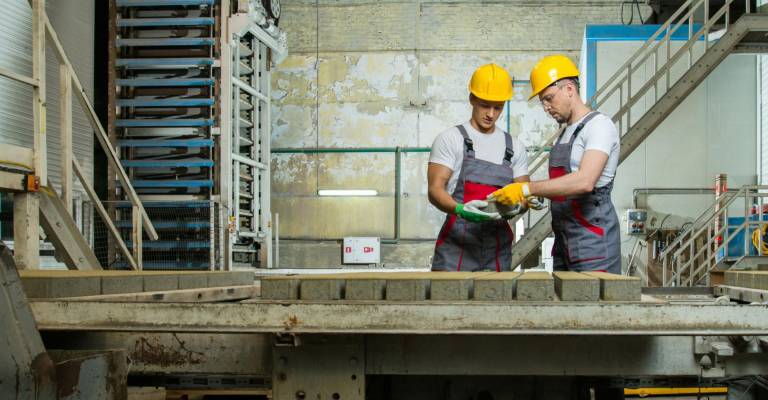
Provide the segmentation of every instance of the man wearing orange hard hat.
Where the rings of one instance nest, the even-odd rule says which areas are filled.
[[[511,262],[511,247],[514,235],[508,223],[497,210],[489,208],[486,199],[490,193],[512,182],[524,182],[529,181],[526,150],[519,141],[496,126],[496,122],[503,111],[505,102],[514,96],[510,75],[502,68],[494,63],[480,66],[473,74],[469,84],[469,100],[472,110],[469,121],[451,128],[439,134],[433,142],[428,167],[428,192],[430,203],[447,214],[437,239],[432,265],[433,271],[448,271],[509,270]]]
[[[611,192],[619,158],[619,134],[611,118],[589,108],[581,99],[579,92],[579,71],[570,59],[562,55],[546,56],[536,64],[531,73],[532,98],[538,97],[545,111],[559,123],[565,125],[551,151],[549,158],[549,180],[509,184],[491,195],[500,203],[510,205],[524,203],[529,199],[541,196],[551,199],[552,226],[555,236],[553,254],[555,270],[591,271],[599,270],[615,273],[621,273],[620,237],[618,217],[611,199]]]

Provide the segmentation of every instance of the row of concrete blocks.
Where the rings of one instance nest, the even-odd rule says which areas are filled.
[[[254,272],[242,271],[183,272],[175,271],[60,271],[26,270],[20,272],[23,287],[28,298],[58,298],[130,293],[163,291],[249,285],[254,283]]]
[[[558,299],[565,301],[641,301],[641,283],[639,278],[596,272],[556,272],[552,274],[537,271],[524,273],[516,272],[434,272],[412,273],[368,273],[282,276],[264,277],[261,281],[261,297],[265,300],[356,300],[421,301],[425,300],[448,301],[474,300],[479,301],[552,301]]]
[[[753,289],[768,290],[768,271],[757,271],[752,270],[748,271],[726,271],[725,274],[724,284],[728,286],[740,287]]]

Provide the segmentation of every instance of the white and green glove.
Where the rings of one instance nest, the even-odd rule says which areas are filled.
[[[464,204],[460,203],[456,206],[454,211],[457,216],[471,222],[484,222],[496,220],[500,220],[502,216],[497,212],[488,212],[483,210],[489,205],[486,201],[478,200],[473,200]]]

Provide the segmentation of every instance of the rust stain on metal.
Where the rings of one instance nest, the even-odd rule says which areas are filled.
[[[290,315],[286,321],[284,321],[284,325],[286,330],[290,330],[297,327],[299,325],[300,321],[296,315]]]
[[[146,364],[153,364],[165,367],[176,365],[190,365],[199,364],[205,361],[205,357],[204,353],[191,350],[186,348],[185,342],[178,338],[177,334],[172,334],[179,346],[164,345],[156,339],[142,337],[135,341],[135,345],[129,356],[134,361]]]

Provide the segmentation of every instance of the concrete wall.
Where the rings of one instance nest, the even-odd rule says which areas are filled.
[[[429,147],[438,132],[469,119],[466,84],[475,67],[493,61],[505,67],[516,79],[527,80],[530,69],[543,54],[564,53],[576,59],[580,50],[584,26],[588,23],[620,23],[620,1],[511,1],[505,2],[449,1],[427,2],[328,0],[315,1],[284,0],[281,25],[288,32],[290,56],[273,72],[273,148],[332,147]],[[332,239],[356,235],[393,236],[394,154],[274,154],[273,159],[272,209],[280,214],[280,233],[283,238]],[[445,215],[430,205],[426,197],[426,173],[427,153],[409,153],[404,156],[402,179],[402,238],[433,240]],[[538,103],[526,101],[530,88],[524,83],[515,86],[516,94],[509,108],[509,131],[531,147],[555,130],[555,123],[545,115]],[[317,198],[318,188],[377,188],[379,196],[371,198]],[[339,262],[336,253],[314,263],[323,266]],[[419,265],[432,254],[430,248],[412,261]],[[280,254],[286,256],[298,243],[287,243]],[[499,127],[507,129],[507,114],[499,120]]]

